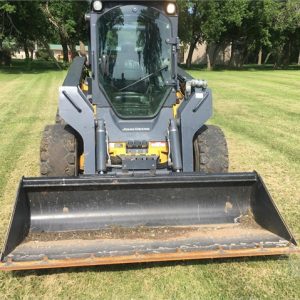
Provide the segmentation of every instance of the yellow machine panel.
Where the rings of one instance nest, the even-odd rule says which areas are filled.
[[[173,115],[175,119],[177,116],[177,111],[181,104],[184,98],[184,95],[179,91],[177,91],[176,95],[177,99],[176,104],[173,105]]]
[[[166,142],[149,142],[148,148],[146,153],[140,154],[143,155],[152,156],[154,155],[159,157],[159,164],[163,164],[168,162],[168,143]],[[127,149],[126,144],[125,142],[118,142],[116,143],[109,143],[109,155],[112,157],[129,156],[133,154],[128,153]]]

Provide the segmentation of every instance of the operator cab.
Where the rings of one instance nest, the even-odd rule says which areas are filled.
[[[141,5],[123,5],[113,7],[105,12],[100,16],[97,24],[99,36],[98,39],[98,60],[99,84],[111,105],[118,116],[122,118],[151,118],[157,115],[170,92],[172,87],[171,83],[171,61],[172,53],[171,44],[166,42],[172,37],[171,26],[171,22],[167,16],[161,11],[153,7]]]

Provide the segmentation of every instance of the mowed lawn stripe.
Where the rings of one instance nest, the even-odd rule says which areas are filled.
[[[218,73],[222,76],[223,75],[227,78],[233,78],[235,83],[243,80],[257,82],[255,83],[265,85],[265,87],[270,87],[270,86],[276,90],[280,90],[283,88],[291,90],[293,93],[293,89],[300,86],[299,80],[300,78],[299,71],[277,71],[273,72],[265,71],[258,72],[252,71],[246,71],[240,72],[240,75],[237,79],[233,71],[223,71]],[[287,72],[291,72],[289,76],[284,76],[288,74]],[[228,80],[227,83],[231,83]]]
[[[295,102],[296,101],[290,100],[300,96],[296,91],[300,89],[294,89],[292,93],[291,91],[277,93],[271,88],[265,88],[258,85],[254,81],[253,83],[249,82],[241,81],[240,83],[236,83],[224,84],[226,83],[211,84],[212,88],[218,89],[218,92],[227,97],[232,101],[236,101],[240,104],[249,103],[255,104],[259,102],[260,106],[260,110],[266,107],[275,110],[280,110],[287,113],[294,113],[300,109]],[[242,94],[243,98],[240,98]]]
[[[291,155],[299,156],[296,152],[300,153],[300,130],[297,125],[298,121],[298,117],[293,119],[288,117],[282,116],[271,116],[273,115],[265,116],[271,113],[270,112],[266,113],[262,112],[263,116],[259,115],[253,116],[255,113],[253,106],[253,113],[251,113],[252,109],[245,110],[241,110],[239,114],[233,115],[226,114],[221,110],[217,110],[215,113],[215,117],[223,119],[223,124],[225,123],[231,126],[236,126],[248,128],[248,130],[253,131],[255,135],[260,135],[260,139],[274,140],[275,144],[281,147],[283,151],[288,148],[294,147],[295,153]],[[276,126],[272,125],[273,122],[276,123]],[[270,123],[270,118],[272,118],[272,123]],[[291,141],[293,142],[291,146]]]
[[[259,128],[257,125],[239,117],[231,117],[229,121],[227,116],[217,115],[216,118],[220,126],[225,128],[229,128],[238,135],[242,135],[255,140],[259,139],[262,144],[263,144],[271,150],[277,152],[284,154],[290,161],[295,163],[300,164],[299,149],[299,145],[290,145],[290,140],[285,140],[274,133],[273,135],[271,130],[266,130],[266,127]]]
[[[241,79],[242,75],[236,80],[229,80],[228,76],[233,78],[234,74],[227,75],[230,71],[219,74],[206,72],[205,74],[201,73],[202,77],[214,76],[216,79],[211,78],[214,95],[214,102],[217,103],[214,116],[219,121],[222,126],[229,128],[235,132],[246,135],[252,139],[259,139],[269,148],[286,154],[291,160],[299,163],[300,141],[300,128],[297,126],[300,120],[300,111],[299,104],[295,99],[294,93],[289,93],[285,94],[285,98],[277,99],[273,99],[272,89],[257,87],[254,89],[249,87],[250,80],[246,81]],[[253,72],[252,85],[256,85],[255,78]],[[273,72],[267,76],[272,79]],[[229,81],[229,85],[224,83]],[[221,77],[215,75],[222,75]]]
[[[15,99],[16,103],[20,103],[19,112],[15,115],[15,119],[11,120],[3,129],[9,128],[9,132],[1,132],[0,136],[5,142],[0,149],[0,154],[2,167],[0,173],[0,189],[2,189],[6,182],[9,174],[4,170],[7,170],[14,167],[19,157],[22,153],[27,144],[30,148],[29,140],[37,133],[35,129],[37,120],[45,120],[45,117],[48,110],[47,104],[44,100],[48,98],[53,89],[56,73],[47,73],[35,77],[33,81],[36,88],[33,88],[29,94],[28,92],[25,98],[23,93],[16,98]]]
[[[273,72],[265,74],[258,79],[255,74],[261,74],[258,72],[251,72],[249,76],[243,72],[240,72],[240,76],[236,77],[233,71],[216,72],[213,76],[218,75],[221,80],[215,81],[211,76],[211,72],[202,72],[200,71],[196,72],[194,71],[190,73],[196,77],[207,79],[210,87],[215,87],[222,88],[222,93],[227,94],[233,92],[239,92],[248,91],[247,94],[252,96],[254,102],[256,100],[254,95],[265,96],[264,100],[269,103],[273,105],[279,104],[279,105],[283,110],[287,104],[295,104],[293,96],[299,97],[300,81],[300,75],[296,76],[296,72],[300,72],[295,70],[295,79],[294,77],[295,87],[291,87],[288,78],[285,82],[286,88],[284,89],[276,84],[276,82],[273,82]],[[239,101],[243,102],[243,99],[239,99]],[[274,100],[278,100],[278,102],[273,102]]]
[[[300,78],[299,71],[293,71],[293,72],[290,77],[285,77],[280,74],[282,73],[277,73],[277,77],[275,72],[273,72],[270,76],[270,73],[260,72],[255,72],[251,71],[253,72],[241,72],[239,78],[234,80],[235,82],[239,82],[243,81],[243,80],[256,82],[259,85],[266,87],[270,87],[279,92],[282,91],[289,90],[293,93],[294,89],[300,87],[300,83],[299,82]],[[229,78],[234,78],[236,77],[229,72],[224,72],[226,73],[230,73],[226,76]],[[282,71],[277,71],[280,72]]]
[[[261,84],[253,79],[253,81],[249,79],[242,79],[244,80],[239,79],[238,81],[227,86],[225,84],[223,88],[228,90],[224,93],[232,92],[245,93],[251,100],[255,102],[259,100],[263,105],[267,105],[272,106],[275,108],[283,110],[292,111],[291,108],[297,109],[297,107],[292,99],[300,95],[296,92],[300,89],[300,87],[289,89],[284,90],[278,87],[272,87],[272,84],[268,85],[262,83]],[[291,107],[287,106],[289,104],[293,105]],[[243,98],[239,100],[244,101]],[[245,100],[249,98],[247,97]]]
[[[270,94],[264,92],[263,97],[261,94],[263,90],[258,88],[256,89],[242,88],[238,89],[238,85],[234,80],[234,84],[224,85],[224,80],[227,77],[223,75],[221,79],[217,77],[213,81],[215,103],[221,104],[215,109],[215,117],[218,118],[218,116],[225,118],[222,123],[225,127],[227,122],[234,126],[242,126],[253,135],[253,129],[256,135],[260,132],[260,137],[264,139],[277,139],[281,145],[281,151],[291,143],[291,138],[295,141],[296,149],[290,153],[290,156],[298,156],[300,144],[300,128],[296,125],[300,120],[300,112],[299,105],[291,93],[285,94],[285,98],[269,101]],[[291,105],[297,108],[293,111],[287,111],[286,108],[290,106],[285,103],[291,99]],[[274,103],[281,103],[281,107],[275,107]],[[233,90],[231,85],[235,85],[237,89]],[[247,79],[244,83],[239,86],[243,86],[247,84]],[[234,122],[230,121],[232,118],[236,118]],[[264,134],[261,133],[262,127]],[[243,77],[243,71],[240,76]],[[211,74],[206,72],[207,76]],[[276,122],[276,127],[273,126]],[[237,123],[238,125],[232,123]]]
[[[0,120],[4,127],[7,124],[6,120],[11,120],[15,118],[15,113],[19,113],[20,109],[25,105],[24,100],[29,98],[29,96],[34,89],[35,85],[39,81],[39,77],[37,76],[28,75],[27,80],[24,79],[17,81],[12,85],[10,85],[10,89],[5,92],[7,93],[1,93],[0,98],[0,110],[1,108]],[[5,85],[5,81],[1,80],[0,81],[1,84]],[[16,103],[16,101],[20,101],[18,102]],[[18,106],[15,104],[19,104]]]
[[[0,97],[3,99],[7,99],[10,100],[11,103],[10,94],[11,90],[16,91],[18,90],[17,88],[21,83],[23,86],[28,83],[28,79],[27,79],[26,75],[21,74],[19,75],[13,74],[15,75],[9,74],[1,74],[0,72],[0,82],[2,87],[1,88],[1,93]],[[1,102],[1,108],[2,106],[2,100]]]

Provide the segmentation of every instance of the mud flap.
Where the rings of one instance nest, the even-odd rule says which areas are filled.
[[[11,270],[34,269],[144,262],[216,258],[289,254],[297,252],[296,242],[281,216],[259,175],[254,172],[204,175],[196,173],[187,173],[158,176],[123,177],[104,176],[73,178],[25,178],[21,180],[5,244],[1,256],[0,270]]]

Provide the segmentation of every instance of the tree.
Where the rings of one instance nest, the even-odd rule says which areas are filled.
[[[244,19],[242,26],[245,38],[244,43],[242,59],[241,64],[245,63],[249,56],[253,52],[257,53],[257,63],[260,64],[262,63],[263,48],[267,50],[272,48],[271,31],[275,24],[279,11],[279,2],[272,0],[257,1],[253,0],[249,2],[247,9],[248,13]]]
[[[189,51],[186,64],[189,69],[191,66],[193,53],[198,43],[202,41],[203,36],[202,27],[203,18],[202,13],[198,8],[202,3],[199,1],[195,2],[187,0],[179,0],[178,3],[180,12],[179,25],[179,36],[181,40],[185,45],[189,44]]]
[[[48,41],[53,37],[53,31],[49,28],[49,24],[47,20],[43,15],[40,6],[39,2],[35,1],[15,1],[15,8],[16,6],[15,13],[11,16],[18,31],[15,35],[16,42],[23,48],[25,53],[26,59],[33,58],[33,51],[37,42],[47,49],[48,45]]]
[[[199,1],[187,1],[179,0],[180,15],[181,14],[179,22],[180,25],[179,36],[184,43],[190,46],[186,65],[190,68],[192,59],[193,53],[198,43],[206,42],[207,44],[206,55],[208,63],[208,68],[214,65],[215,58],[217,53],[220,48],[225,48],[230,43],[232,43],[232,49],[235,50],[235,41],[243,35],[242,32],[241,27],[243,19],[247,12],[246,8],[248,1],[246,0],[237,0],[217,1],[213,0]],[[216,47],[212,59],[210,56],[210,45],[215,45]]]
[[[72,56],[73,57],[77,55],[76,46],[81,39],[86,40],[87,35],[84,17],[84,13],[88,7],[88,1],[67,1],[60,0],[56,1],[47,1],[44,3],[40,4],[44,15],[48,20],[58,35],[63,49],[63,58],[66,63],[69,59],[68,54],[68,47],[70,48]]]
[[[275,61],[274,68],[282,64],[286,65],[290,63],[290,60],[293,46],[298,48],[298,59],[299,61],[300,51],[300,2],[292,0],[286,0],[281,3],[280,12],[278,15],[277,20],[273,29],[271,33],[272,35],[272,53],[274,57]]]
[[[11,45],[14,44],[12,33],[17,30],[12,20],[10,15],[15,12],[15,5],[12,4],[7,1],[3,1],[1,2],[0,3],[0,15],[2,22],[0,22],[0,64],[10,65],[11,59]]]
[[[206,12],[207,16],[203,20],[202,27],[202,31],[203,39],[206,43],[206,49],[207,69],[210,70],[214,65],[216,54],[216,50],[219,47],[215,47],[214,55],[211,58],[210,55],[211,46],[214,45],[214,46],[219,44],[221,35],[225,30],[223,22],[222,13],[222,8],[224,5],[224,1],[215,1],[211,0],[209,1],[204,1],[201,8]]]

